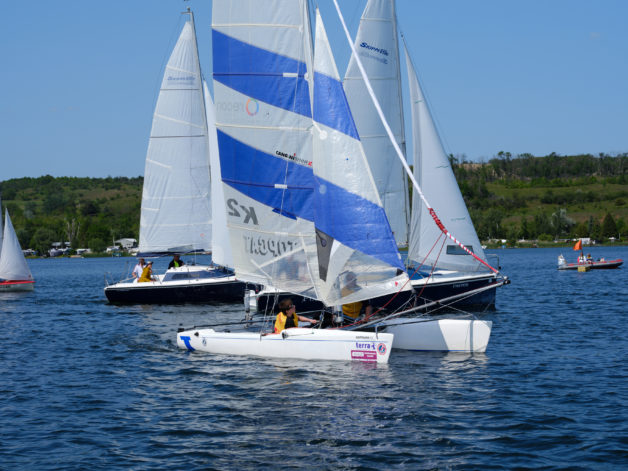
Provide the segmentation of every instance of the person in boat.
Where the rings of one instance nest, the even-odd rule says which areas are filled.
[[[279,304],[280,311],[277,315],[274,326],[274,333],[280,333],[287,328],[298,327],[298,321],[307,322],[315,324],[319,321],[307,317],[296,314],[296,307],[290,298],[282,300]]]
[[[132,274],[133,278],[135,278],[139,279],[142,275],[145,265],[145,260],[144,258],[140,258],[134,268]]]
[[[152,266],[153,262],[149,261],[144,268],[140,277],[137,282],[150,282],[155,280],[153,280],[152,271]]]
[[[185,264],[181,259],[180,261],[180,256],[177,254],[175,254],[170,262],[168,266],[168,269],[172,268],[176,268],[184,266]]]
[[[587,253],[586,260],[588,263],[592,263],[593,261],[593,259],[590,253],[588,255]]]
[[[357,301],[352,303],[342,304],[342,311],[345,324],[352,324],[362,316],[365,317],[369,317],[372,313],[372,307],[369,301],[365,300],[366,301]],[[345,277],[345,285],[341,288],[341,293],[343,297],[350,295],[360,290],[361,288],[357,283],[357,278],[353,272],[349,272]]]

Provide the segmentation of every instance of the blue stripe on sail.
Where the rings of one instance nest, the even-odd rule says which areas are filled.
[[[309,86],[304,77],[307,68],[305,63],[251,45],[224,34],[214,29],[212,33],[213,47],[213,79],[243,94],[269,104],[307,117],[311,117]],[[283,73],[298,74],[298,78],[294,77],[284,77]]]
[[[297,217],[313,221],[313,210],[312,201],[314,180],[312,168],[303,166],[280,157],[265,153],[231,137],[222,131],[217,130],[222,181],[251,198],[271,208],[277,213],[293,219]],[[287,189],[276,188],[274,184],[287,185]]]
[[[359,137],[342,84],[341,82],[321,73],[315,72],[314,79],[314,120],[343,133],[359,141]]]
[[[350,248],[371,256],[403,271],[404,269],[388,220],[382,207],[327,181],[314,176],[317,190],[314,200],[316,219],[315,224],[317,228]]]

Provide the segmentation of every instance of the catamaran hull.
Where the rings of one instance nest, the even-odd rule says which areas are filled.
[[[450,319],[430,320],[405,318],[403,319],[394,319],[386,322],[385,326],[378,326],[381,331],[394,334],[393,348],[406,350],[419,351],[475,352],[480,353],[486,352],[492,328],[492,321],[457,319]]]
[[[495,275],[487,275],[483,277],[475,277],[471,278],[431,282],[426,285],[420,280],[411,280],[415,293],[420,294],[421,303],[426,303],[433,300],[444,299],[487,286],[487,284],[495,282]],[[290,296],[300,312],[323,310],[324,305],[317,300],[287,293],[272,291],[262,291],[251,298],[250,306],[252,311],[263,312],[271,312],[281,299]],[[495,307],[497,285],[495,288],[486,290],[458,300],[451,304],[451,308],[468,309],[491,309]],[[386,306],[386,310],[393,311],[405,307],[413,295],[412,291],[404,291],[397,294],[379,297],[370,302],[375,306]]]
[[[183,331],[177,334],[177,345],[183,349],[218,354],[255,356],[261,357],[318,360],[362,361],[381,364],[387,363],[393,343],[393,334],[385,333],[299,328],[290,328],[279,334],[262,335],[258,333],[240,332],[241,333],[216,332],[212,329],[203,329]]]
[[[123,304],[169,304],[192,303],[218,303],[241,302],[244,296],[246,284],[229,276],[230,280],[219,281],[215,280],[199,282],[180,283],[174,282],[119,283],[105,287],[105,294],[109,302]]]
[[[19,292],[34,291],[34,281],[4,281],[0,283],[0,292]]]

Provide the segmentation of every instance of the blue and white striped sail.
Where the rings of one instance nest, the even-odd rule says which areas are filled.
[[[344,80],[344,87],[366,155],[384,207],[398,246],[408,246],[409,209],[409,200],[406,174],[376,110],[355,58],[352,54]],[[394,0],[370,0],[367,4],[361,18],[354,45],[397,143],[404,154],[406,149],[404,130],[398,39],[394,4]]]
[[[404,47],[409,81],[413,139],[414,175],[427,199],[432,202],[434,209],[445,226],[460,241],[482,259],[486,258],[456,180],[448,158],[444,149],[432,118],[407,49]],[[438,268],[470,272],[483,269],[476,260],[450,241],[442,253],[438,250],[432,250],[433,244],[441,236],[441,232],[415,192],[413,196],[413,207],[408,255],[409,259],[431,265],[436,264]]]
[[[140,226],[140,254],[157,254],[196,251],[207,251],[211,249],[211,216],[208,138],[200,69],[194,25],[192,20],[185,24],[167,64],[154,114],[145,167]]]
[[[217,0],[213,2],[212,25],[214,94],[220,161],[228,224],[235,271],[239,279],[275,287],[281,290],[317,297],[315,285],[318,278],[313,220],[313,191],[311,117],[311,75],[312,49],[307,0]]]
[[[408,279],[392,232],[355,126],[320,15],[317,9],[314,66],[313,138],[314,142],[313,164],[315,184],[314,215],[319,266],[319,297],[326,305],[334,305],[372,298],[400,290]]]

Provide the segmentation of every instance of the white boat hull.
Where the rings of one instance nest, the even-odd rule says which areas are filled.
[[[492,326],[492,321],[461,319],[444,319],[432,320],[419,318],[415,319],[403,318],[387,321],[383,331],[394,334],[393,348],[417,351],[437,351],[470,352],[482,353],[486,351],[490,337]]]
[[[393,335],[389,333],[382,333],[302,328],[290,328],[279,334],[266,334],[243,332],[235,333],[217,332],[212,329],[195,329],[177,333],[177,343],[180,348],[192,351],[199,351],[217,354],[246,355],[273,358],[283,358],[317,360],[330,360],[357,361],[387,364],[393,343]]]

